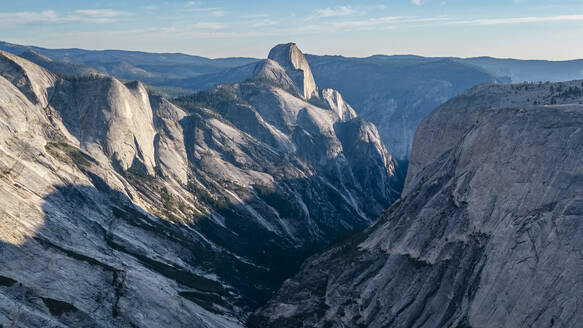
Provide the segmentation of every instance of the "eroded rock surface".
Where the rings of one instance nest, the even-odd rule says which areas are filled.
[[[372,228],[307,261],[298,275],[286,281],[280,291],[248,324],[254,327],[573,327],[583,320],[583,309],[580,300],[583,235],[582,217],[583,173],[581,152],[583,148],[583,81],[565,83],[480,86],[446,103],[425,119],[417,131],[404,194]]]
[[[276,45],[269,53],[268,58],[277,62],[284,68],[289,76],[294,82],[300,91],[303,98],[307,100],[313,97],[318,97],[318,92],[317,87],[310,67],[304,55],[300,50],[295,43],[293,43]]]
[[[124,83],[106,76],[63,78],[13,55],[0,54],[0,326],[29,327],[241,327],[249,313],[266,300],[306,257],[342,237],[365,228],[397,198],[399,185],[395,164],[371,123],[355,118],[340,117],[337,111],[307,101],[301,87],[302,95],[263,80],[227,85],[174,102],[149,94],[141,82]],[[308,72],[295,49],[291,57],[295,73]],[[285,68],[276,78],[293,83]]]

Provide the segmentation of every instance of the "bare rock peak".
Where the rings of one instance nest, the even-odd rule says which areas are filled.
[[[327,103],[328,107],[336,113],[342,121],[350,120],[351,119],[357,117],[357,115],[353,108],[347,103],[344,100],[341,94],[336,90],[327,88],[322,90],[321,94],[323,100]]]
[[[301,93],[303,98],[308,99],[319,96],[318,95],[317,87],[310,67],[304,55],[295,43],[290,43],[286,44],[280,44],[271,49],[268,58],[273,60],[280,64],[285,69],[287,73],[294,82]]]
[[[41,67],[25,59],[0,50],[0,71],[2,76],[13,84],[34,104],[39,104],[44,107],[48,105],[48,95],[47,90],[52,87],[56,79],[55,75]]]
[[[283,67],[279,63],[275,61],[270,59],[266,59],[259,62],[255,68],[253,75],[256,80],[266,81],[275,85],[291,93],[299,96],[303,96],[303,93],[299,90],[295,84],[288,75]]]
[[[244,327],[243,320],[277,288],[311,251],[368,226],[398,196],[391,193],[394,183],[393,164],[373,125],[356,119],[343,121],[319,95],[307,100],[289,75],[305,77],[301,52],[294,50],[285,67],[271,58],[256,66],[257,74],[272,82],[225,84],[210,91],[205,96],[172,103],[159,96],[151,96],[142,82],[122,82],[114,77],[97,75],[68,77],[54,74],[24,59],[0,52],[0,190],[0,264],[0,327],[14,325],[11,314],[26,310],[17,324],[28,327],[60,326],[83,327],[135,326],[166,327],[170,321],[181,327]],[[330,100],[338,109],[345,109],[339,95],[330,93]],[[66,308],[65,313],[52,314],[56,308]],[[56,258],[61,265],[45,265]]]

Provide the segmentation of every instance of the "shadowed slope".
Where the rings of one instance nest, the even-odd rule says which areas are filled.
[[[583,108],[579,103],[583,98],[581,81],[558,84],[497,85],[478,87],[446,103],[426,118],[417,131],[404,195],[367,231],[307,261],[297,276],[286,281],[278,293],[248,324],[253,327],[468,327],[572,327],[582,319],[578,293],[583,283],[579,268],[582,264],[579,250],[583,245],[581,219],[581,196],[583,192],[583,173],[581,165]]]

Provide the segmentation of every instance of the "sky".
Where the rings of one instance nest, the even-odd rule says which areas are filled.
[[[354,0],[340,1],[332,0],[256,1],[252,0],[196,1],[174,0],[161,1],[145,0],[90,1],[82,0],[26,0],[14,1],[2,0],[0,7],[0,40],[13,43],[55,48],[112,49],[136,50],[151,52],[179,52],[215,58],[239,56],[264,58],[272,46],[279,43],[296,42],[305,53],[362,57],[378,54],[413,54],[427,56],[449,56],[464,57],[489,56],[505,58],[561,60],[583,58],[583,0]]]

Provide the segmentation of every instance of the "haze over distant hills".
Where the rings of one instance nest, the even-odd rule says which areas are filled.
[[[94,69],[104,73],[124,79],[140,79],[146,82],[166,83],[172,80],[174,84],[198,90],[212,87],[212,85],[196,84],[196,80],[192,80],[190,86],[187,81],[179,82],[173,81],[209,74],[200,80],[211,81],[211,76],[219,72],[226,74],[230,69],[257,62],[258,58],[233,57],[213,59],[204,57],[177,53],[154,53],[118,50],[87,50],[75,48],[69,49],[50,49],[39,47],[14,44],[0,41],[0,49],[19,55],[29,52],[57,62],[88,66],[89,70]],[[556,61],[540,60],[523,60],[508,58],[476,57],[472,58],[442,57],[426,57],[411,55],[378,55],[362,58],[335,56],[325,56],[307,55],[308,62],[315,58],[322,57],[329,59],[336,58],[343,58],[349,62],[356,62],[396,66],[405,66],[447,60],[474,65],[480,67],[501,80],[508,80],[514,82],[537,81],[547,81],[554,82],[580,79],[583,75],[583,60]],[[233,82],[237,81],[223,81],[217,76],[214,83]]]
[[[364,58],[305,55],[312,68],[315,80],[320,87],[338,89],[359,115],[370,120],[377,126],[382,139],[396,159],[404,163],[408,160],[415,130],[423,118],[445,101],[478,84],[496,82],[501,83],[531,81],[559,81],[574,80],[583,77],[583,60],[559,61],[499,59],[487,57],[469,58],[422,57],[411,55],[376,55]],[[241,82],[252,78],[258,59],[235,57],[231,58],[213,59],[182,54],[159,54],[140,52],[113,50],[96,51],[79,49],[48,49],[0,42],[0,49],[19,55],[55,72],[71,75],[101,73],[127,80],[140,80],[155,87],[156,91],[169,97],[187,95],[193,91],[208,90],[219,84]]]
[[[43,62],[50,61],[71,65],[68,67],[83,67],[89,71],[95,70],[118,78],[132,80],[139,80],[147,83],[164,85],[167,81],[186,78],[199,75],[212,73],[258,61],[258,59],[248,58],[235,58],[213,59],[197,56],[174,53],[159,54],[143,52],[116,50],[109,50],[97,51],[78,49],[49,49],[31,46],[24,46],[0,42],[0,49],[26,58],[42,66]],[[71,74],[66,65],[57,73]]]
[[[580,61],[556,62],[376,55],[365,58],[304,55],[295,43],[277,44],[265,59],[241,58],[211,59],[187,55],[71,49],[53,50],[1,43],[12,52],[0,52],[0,326],[57,327],[389,327],[573,326],[582,319],[579,298],[581,279],[582,154],[583,81],[510,84],[515,78],[562,79],[580,75]]]
[[[408,160],[416,127],[429,112],[452,97],[478,84],[496,82],[500,83],[530,81],[557,81],[574,80],[583,77],[583,60],[559,61],[499,59],[486,57],[472,58],[430,58],[411,55],[377,55],[364,58],[306,55],[318,86],[339,90],[359,115],[370,120],[377,126],[382,139],[396,159],[404,163]],[[158,92],[169,97],[186,95],[194,91],[208,90],[219,84],[240,82],[250,79],[253,75],[258,59],[235,57],[231,58],[213,59],[182,54],[159,54],[113,50],[95,51],[79,49],[48,49],[0,42],[0,49],[19,55],[55,72],[71,75],[84,75],[94,73],[102,73],[126,80],[140,80],[150,85]]]

